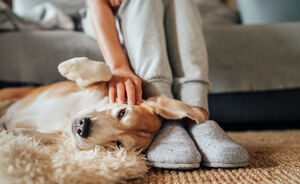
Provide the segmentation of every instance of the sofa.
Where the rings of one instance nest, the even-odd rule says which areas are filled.
[[[227,129],[244,128],[249,126],[253,129],[257,126],[271,128],[278,126],[282,128],[299,127],[300,111],[298,107],[300,100],[300,22],[290,22],[255,25],[243,25],[239,24],[238,14],[231,10],[222,9],[223,17],[217,18],[212,16],[211,12],[206,11],[208,21],[215,22],[208,24],[204,15],[204,32],[209,58],[209,76],[210,80],[209,109],[211,118],[217,121]],[[49,30],[32,30],[30,31],[0,31],[0,87],[49,84],[64,79],[57,73],[57,66],[60,62],[73,57],[85,56],[95,60],[104,60],[95,41],[79,31]],[[223,7],[223,5],[211,3],[205,6],[213,5],[217,8]],[[227,16],[234,21],[223,20]],[[206,7],[200,5],[199,9]]]

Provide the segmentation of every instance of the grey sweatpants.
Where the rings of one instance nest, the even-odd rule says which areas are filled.
[[[143,89],[144,97],[154,96],[163,94],[170,97],[174,97],[189,105],[200,106],[204,108],[208,111],[207,97],[209,84],[208,77],[208,65],[207,52],[203,35],[202,30],[201,16],[196,6],[192,0],[123,0],[123,1],[116,15],[116,21],[120,40],[126,50],[130,64],[135,73],[143,80]],[[84,31],[89,35],[94,37],[93,29],[89,17],[89,12],[83,22]]]

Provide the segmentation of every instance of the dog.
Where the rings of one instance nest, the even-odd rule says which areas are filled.
[[[122,146],[129,149],[134,149],[145,150],[150,144],[155,135],[159,130],[162,124],[163,119],[177,119],[188,118],[197,123],[203,122],[206,118],[202,109],[184,104],[180,101],[162,96],[151,97],[144,101],[139,105],[133,105],[113,103],[109,103],[108,92],[108,82],[111,78],[112,74],[108,66],[103,62],[94,61],[84,57],[67,60],[58,65],[59,73],[70,80],[39,87],[8,88],[0,90],[0,128],[18,135],[21,134],[37,138],[41,142],[45,144],[50,143],[56,143],[62,135],[70,136],[75,147],[85,150],[92,149],[97,145],[108,146],[113,145]]]

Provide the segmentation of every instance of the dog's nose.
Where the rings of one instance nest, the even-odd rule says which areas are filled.
[[[75,125],[75,130],[78,135],[84,138],[87,138],[89,134],[90,125],[91,123],[91,119],[89,118],[83,118],[79,120]]]

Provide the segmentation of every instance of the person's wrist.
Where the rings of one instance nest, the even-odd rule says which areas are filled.
[[[115,75],[127,75],[132,73],[131,69],[127,67],[118,67],[114,68],[111,68],[112,74]]]
[[[121,72],[119,71],[126,72],[131,72],[131,71],[130,67],[126,64],[124,64],[124,62],[119,63],[121,64],[109,64],[110,70],[111,68],[112,73]]]
[[[106,58],[106,62],[112,71],[127,71],[131,70],[128,60],[124,55],[120,54],[118,55],[116,55]]]

